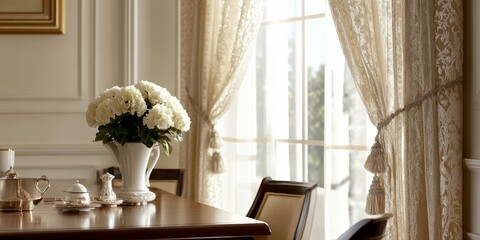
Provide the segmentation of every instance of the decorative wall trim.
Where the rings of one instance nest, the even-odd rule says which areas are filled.
[[[479,63],[480,59],[480,45],[477,43],[480,39],[480,31],[476,30],[480,27],[480,15],[476,13],[480,10],[480,2],[476,0],[466,1],[471,7],[467,10],[472,19],[466,20],[470,22],[467,26],[471,27],[466,30],[470,32],[470,39],[467,40],[470,44],[472,54],[471,55],[471,62],[470,66],[473,66],[470,70],[473,84],[472,93],[473,100],[472,103],[475,109],[480,110],[480,69],[477,67]]]
[[[16,7],[8,9],[2,8],[0,15],[0,33],[5,34],[17,34],[21,33],[34,34],[61,34],[65,33],[64,15],[64,0],[48,0],[43,2],[40,8],[36,8],[34,4],[29,4],[29,2],[23,2],[23,4],[18,4]]]
[[[88,95],[85,90],[88,89],[88,85],[89,81],[85,79],[94,76],[95,67],[91,67],[97,63],[91,57],[95,50],[92,39],[95,38],[95,21],[88,16],[90,10],[95,9],[92,1],[77,1],[78,27],[77,33],[78,37],[78,43],[75,50],[77,53],[77,66],[76,83],[77,89],[76,94],[69,96],[60,96],[56,97],[46,96],[0,96],[0,102],[5,102],[5,104],[0,104],[0,114],[23,113],[76,113],[85,112],[85,106],[84,102],[88,102]],[[6,104],[11,101],[22,102],[22,104]],[[88,26],[86,29],[84,26]]]
[[[466,232],[464,232],[464,239],[471,240],[480,240],[480,235],[478,234]]]
[[[96,170],[95,166],[80,165],[62,166],[51,166],[40,165],[36,166],[19,166],[14,169],[22,176],[33,178],[37,178],[44,174],[51,181],[50,183],[53,188],[58,188],[57,181],[54,180],[69,180],[63,182],[69,182],[69,185],[73,184],[74,180],[80,180],[83,182],[89,182],[93,183],[96,179]],[[49,191],[46,191],[47,195],[51,195]],[[52,185],[52,180],[56,181]],[[64,189],[56,189],[59,190],[66,190]],[[61,195],[61,192],[56,193]]]
[[[80,27],[77,32],[78,38],[78,43],[76,51],[77,53],[77,59],[79,66],[78,65],[77,84],[77,95],[75,96],[51,97],[49,96],[46,97],[38,96],[0,96],[0,101],[59,101],[63,101],[82,100],[82,75],[81,71],[82,53],[82,27],[81,27],[83,19],[82,12],[82,7],[83,1],[78,1],[77,7],[78,11],[78,19]]]
[[[474,172],[480,172],[480,160],[476,159],[470,159],[466,158],[465,160],[464,158],[464,165],[469,171]]]
[[[72,101],[81,100],[81,95],[80,97],[78,92],[82,92],[79,89],[76,96],[52,97],[48,96],[47,97],[35,96],[6,96],[0,97],[0,101],[60,101]],[[80,74],[81,76],[80,72],[77,77],[77,80],[80,81]],[[79,54],[79,58],[81,58],[80,56]],[[80,51],[82,50],[77,50]]]
[[[90,46],[91,51],[91,55],[89,60],[90,66],[89,83],[89,95],[87,100],[89,101],[99,94],[96,89],[98,89],[97,84],[98,75],[97,70],[98,56],[97,52],[98,40],[98,30],[97,26],[98,22],[98,11],[97,13],[98,5],[97,7],[98,1],[94,1],[90,5],[91,19],[90,24],[91,34],[90,38],[91,48]]]
[[[175,29],[176,35],[177,37],[175,42],[176,56],[176,67],[175,65],[176,71],[176,95],[180,97],[182,95],[181,74],[181,43],[180,45],[181,37],[181,10],[180,3],[182,1],[175,1],[176,18],[175,19]]]
[[[57,145],[59,144],[51,145],[18,145],[8,146],[8,148],[15,148],[15,154],[19,156],[53,156],[64,155],[68,156],[81,155],[105,155],[109,154],[108,150],[100,144],[71,144]],[[0,146],[0,148],[7,148],[7,146]]]
[[[138,21],[137,12],[138,6],[136,0],[125,0],[125,15],[124,30],[125,48],[126,50],[124,54],[125,73],[124,82],[125,86],[133,84],[136,82],[138,57],[137,51],[138,33],[137,25]]]
[[[472,159],[464,158],[463,161],[464,174],[463,175],[463,217],[464,239],[476,239],[480,240],[480,235],[476,233],[472,233],[472,231],[476,231],[476,232],[480,229],[478,213],[479,213],[479,208],[477,207],[477,203],[480,196],[476,190],[478,185],[476,182],[480,175],[480,159]]]

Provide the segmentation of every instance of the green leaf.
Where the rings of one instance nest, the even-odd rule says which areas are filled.
[[[166,155],[169,156],[170,156],[170,155],[172,151],[173,150],[171,145],[169,141],[162,140],[164,141],[159,141],[159,142],[162,146]]]
[[[143,117],[147,114],[145,113],[141,116],[133,115],[129,113],[126,113],[119,116],[115,116],[115,118],[111,118],[109,123],[98,127],[98,131],[95,137],[95,141],[101,141],[106,143],[115,141],[123,145],[128,142],[141,142],[148,147],[153,147],[158,142],[162,147],[167,155],[170,155],[173,150],[170,137],[177,141],[182,141],[182,133],[179,129],[171,127],[171,128],[163,130],[157,128],[149,129],[143,124]]]

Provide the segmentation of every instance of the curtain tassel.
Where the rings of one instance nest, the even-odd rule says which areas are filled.
[[[219,133],[215,130],[211,130],[210,133],[209,147],[212,149],[217,149],[217,150],[222,148],[224,143],[222,139],[219,135]]]
[[[380,179],[377,175],[386,172],[385,155],[382,146],[379,141],[379,137],[377,133],[375,141],[371,149],[370,155],[369,155],[365,164],[365,169],[374,174],[372,182],[370,186],[369,192],[367,196],[365,211],[367,214],[372,215],[383,214],[385,211],[385,191],[380,183]]]
[[[376,138],[375,137],[375,142],[371,148],[371,150],[370,154],[367,159],[364,166],[366,170],[370,172],[375,174],[384,173],[386,169],[385,162],[385,155],[383,151],[382,147],[379,141],[378,140],[378,134]]]
[[[209,142],[209,149],[211,150],[212,154],[210,160],[210,172],[214,173],[215,174],[220,174],[224,172],[225,170],[223,159],[222,154],[221,156],[220,150],[223,146],[223,141],[219,134],[215,129],[215,127],[213,124],[210,131]]]
[[[225,171],[223,159],[220,152],[218,151],[214,151],[211,157],[211,172],[215,174],[220,174],[224,172]]]
[[[367,198],[365,210],[365,212],[369,215],[385,214],[385,192],[381,186],[379,177],[375,174],[372,181]]]

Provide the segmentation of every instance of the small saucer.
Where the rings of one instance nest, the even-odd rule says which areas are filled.
[[[65,211],[88,211],[97,207],[99,207],[102,205],[94,203],[93,203],[85,205],[74,205],[66,203],[57,203],[52,206],[60,210]]]
[[[123,203],[123,200],[121,199],[115,199],[113,200],[105,200],[99,201],[97,202],[103,206],[108,207],[117,207],[115,206],[119,205]]]

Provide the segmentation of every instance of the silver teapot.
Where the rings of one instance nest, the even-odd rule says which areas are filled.
[[[19,178],[12,168],[6,173],[6,177],[0,179],[0,211],[29,211],[33,210],[34,206],[41,202],[44,194],[50,186],[48,178],[44,175],[39,178]],[[42,181],[46,183],[43,190],[39,188],[39,182],[43,182]]]

